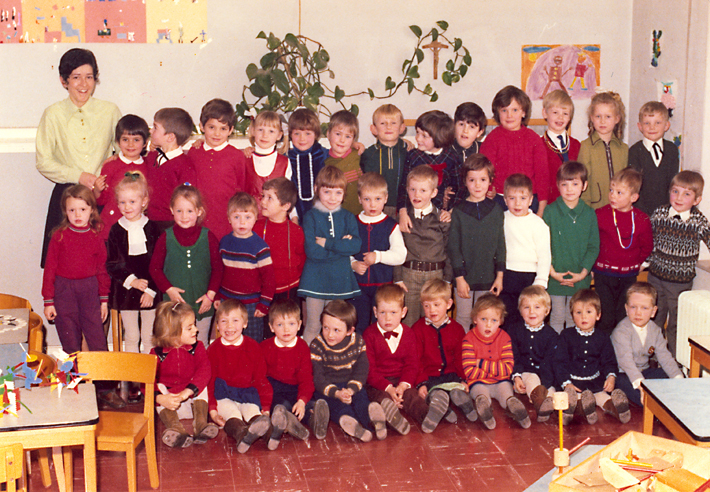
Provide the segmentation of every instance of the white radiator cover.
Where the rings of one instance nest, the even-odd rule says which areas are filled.
[[[676,358],[684,367],[688,368],[690,364],[690,347],[688,341],[688,337],[696,335],[710,335],[710,291],[704,290],[692,290],[681,293],[679,297],[677,329],[677,335]]]

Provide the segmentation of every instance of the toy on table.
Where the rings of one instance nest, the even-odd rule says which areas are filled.
[[[587,438],[570,450],[564,449],[563,432],[563,411],[569,407],[569,402],[567,392],[555,392],[553,395],[553,409],[558,411],[559,423],[559,448],[554,449],[553,458],[553,464],[557,469],[553,475],[554,478],[564,473],[564,468],[569,466],[570,462],[570,456],[588,442],[591,438]]]

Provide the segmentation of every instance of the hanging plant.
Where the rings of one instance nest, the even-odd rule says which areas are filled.
[[[254,107],[257,111],[270,110],[289,114],[301,105],[329,119],[331,112],[324,103],[324,99],[336,103],[340,109],[347,109],[357,116],[359,109],[357,105],[346,102],[351,98],[366,94],[372,99],[386,99],[394,96],[404,86],[408,93],[417,92],[428,97],[431,102],[438,100],[438,94],[429,83],[421,87],[419,67],[424,59],[424,50],[429,44],[443,41],[454,50],[451,58],[446,61],[441,77],[443,84],[450,86],[460,81],[466,74],[471,64],[471,55],[460,38],[446,36],[449,25],[446,21],[440,21],[425,34],[418,25],[408,26],[417,39],[411,56],[402,63],[401,76],[388,76],[384,82],[384,92],[380,94],[369,88],[362,91],[348,94],[338,85],[332,85],[336,75],[329,67],[330,55],[321,43],[305,36],[287,33],[282,40],[271,33],[267,35],[262,31],[256,37],[266,41],[267,53],[262,56],[258,64],[250,63],[245,70],[250,84],[245,85],[242,92],[242,100],[236,107],[237,120],[235,126],[236,132],[245,133],[250,123],[248,112]],[[433,58],[438,61],[438,52]]]

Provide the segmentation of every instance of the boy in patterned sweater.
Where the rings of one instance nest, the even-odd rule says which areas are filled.
[[[658,293],[658,310],[655,318],[656,324],[662,327],[668,317],[666,332],[669,350],[675,356],[676,344],[678,295],[683,292],[692,289],[695,268],[699,254],[701,240],[710,248],[710,223],[697,207],[701,200],[704,184],[703,176],[693,171],[682,171],[672,178],[670,192],[670,204],[659,207],[651,218],[654,248],[649,259],[650,264],[649,269],[648,282],[655,287]]]

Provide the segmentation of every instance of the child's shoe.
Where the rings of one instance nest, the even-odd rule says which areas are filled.
[[[433,391],[429,394],[429,410],[421,425],[423,433],[429,433],[433,432],[447,411],[449,406],[449,394],[442,390],[438,389]]]
[[[584,415],[589,425],[593,425],[598,421],[598,417],[596,411],[596,400],[593,393],[589,390],[585,390],[581,393],[578,407],[582,406],[581,407],[581,411]]]
[[[187,432],[180,421],[177,413],[178,412],[164,408],[159,414],[159,418],[164,424],[166,428],[163,432],[161,438],[164,444],[172,448],[189,447],[193,442],[193,438]]]
[[[620,420],[621,423],[628,423],[631,416],[628,398],[622,390],[617,388],[612,391],[611,395],[611,399],[606,402],[603,407],[604,412],[613,416]]]
[[[450,408],[448,408],[447,411],[442,419],[452,424],[457,424],[458,419],[456,413]]]
[[[549,420],[550,416],[554,410],[552,399],[546,395],[549,393],[546,387],[539,385],[533,389],[530,395],[531,402],[532,402],[537,415],[537,422],[545,422]]]
[[[226,421],[224,426],[224,430],[227,435],[233,439],[239,444],[246,434],[247,430],[247,426],[245,422],[240,418],[231,418]]]
[[[310,411],[312,412],[310,416],[309,423],[314,435],[318,440],[322,440],[326,438],[330,416],[329,408],[325,400],[320,399],[315,402],[313,407]]]
[[[402,435],[408,434],[410,430],[410,424],[402,415],[393,400],[386,398],[382,401],[381,405],[383,409],[387,423]]]
[[[478,419],[478,414],[477,414],[472,400],[468,393],[459,389],[452,389],[449,394],[450,399],[464,414],[469,421],[474,422]]]
[[[291,411],[287,410],[285,411],[287,422],[285,431],[292,436],[297,439],[304,441],[308,439],[310,434],[308,430]]]
[[[363,442],[370,442],[373,436],[371,432],[363,427],[355,418],[349,415],[342,415],[339,420],[339,424],[345,433],[351,436],[359,439]]]
[[[491,403],[489,399],[484,395],[478,395],[475,400],[475,405],[477,413],[479,418],[486,428],[490,430],[495,429],[496,425],[496,421],[491,408]]]
[[[196,399],[192,402],[193,420],[193,426],[194,444],[203,444],[210,439],[214,438],[218,435],[219,429],[214,423],[208,423],[208,405],[207,401]]]
[[[258,415],[251,419],[248,425],[246,433],[237,446],[237,451],[242,454],[247,452],[251,445],[258,439],[263,436],[268,432],[271,423],[269,417],[265,415]]]
[[[271,418],[271,427],[267,447],[269,450],[273,450],[277,449],[283,433],[287,426],[287,419],[286,415],[287,411],[284,406],[279,404],[275,406]]]
[[[368,409],[368,414],[370,418],[372,424],[375,430],[375,434],[378,440],[384,440],[387,436],[386,420],[384,411],[380,403],[374,402],[370,402]]]
[[[565,410],[563,410],[563,425],[569,425],[572,421],[577,407],[578,401],[578,395],[575,389],[571,385],[567,385],[563,391],[568,394],[568,408]]]
[[[516,396],[512,396],[507,399],[506,404],[507,409],[510,413],[512,417],[522,428],[526,429],[531,426],[531,421],[524,405]]]

